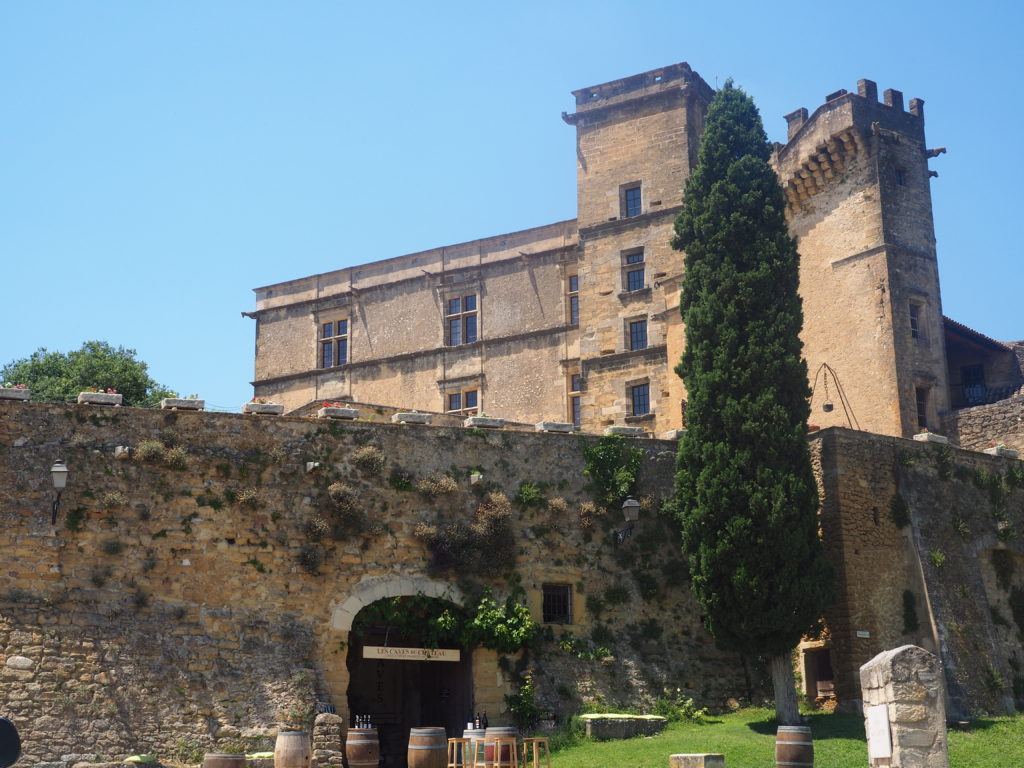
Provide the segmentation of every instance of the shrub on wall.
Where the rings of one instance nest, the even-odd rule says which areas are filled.
[[[623,437],[616,435],[602,436],[594,445],[587,445],[582,449],[585,462],[584,475],[589,478],[591,490],[598,502],[604,505],[612,505],[620,503],[629,495],[635,492],[637,478],[643,454],[641,450],[629,446]]]
[[[419,480],[416,484],[416,490],[422,495],[428,498],[433,499],[441,495],[452,494],[458,490],[458,486],[454,479],[447,475],[439,473],[431,473],[431,474]]]
[[[352,464],[368,476],[376,476],[380,475],[384,468],[385,462],[385,457],[379,448],[371,445],[366,445],[355,451],[352,456]]]
[[[432,555],[431,569],[436,572],[452,570],[471,576],[476,575],[492,576],[500,574],[514,567],[515,551],[512,518],[512,504],[506,495],[500,491],[490,493],[479,503],[472,522],[452,521],[441,523],[419,523],[413,534],[425,542]]]
[[[134,458],[138,461],[151,463],[155,463],[163,460],[164,455],[166,448],[163,442],[159,440],[152,439],[140,442],[134,452]]]

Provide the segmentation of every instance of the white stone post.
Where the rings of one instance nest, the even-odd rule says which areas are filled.
[[[860,672],[868,747],[869,765],[896,768],[949,768],[942,673],[938,657],[923,649],[910,644],[879,654],[860,668]]]

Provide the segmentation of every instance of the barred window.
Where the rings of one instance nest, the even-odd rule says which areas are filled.
[[[572,590],[571,585],[557,584],[545,584],[542,586],[543,592],[543,604],[542,609],[544,624],[572,624]]]

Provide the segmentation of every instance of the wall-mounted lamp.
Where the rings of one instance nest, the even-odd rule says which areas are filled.
[[[630,496],[625,501],[622,506],[625,520],[631,522],[638,520],[640,508],[640,503],[632,497]]]
[[[57,493],[56,497],[53,503],[52,512],[51,524],[55,525],[56,523],[61,494],[67,483],[68,470],[63,460],[57,460],[50,469],[53,486]]]

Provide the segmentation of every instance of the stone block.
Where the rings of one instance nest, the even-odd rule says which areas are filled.
[[[714,753],[695,753],[693,754],[674,754],[669,756],[669,764],[670,768],[725,768],[725,758],[724,754]]]

